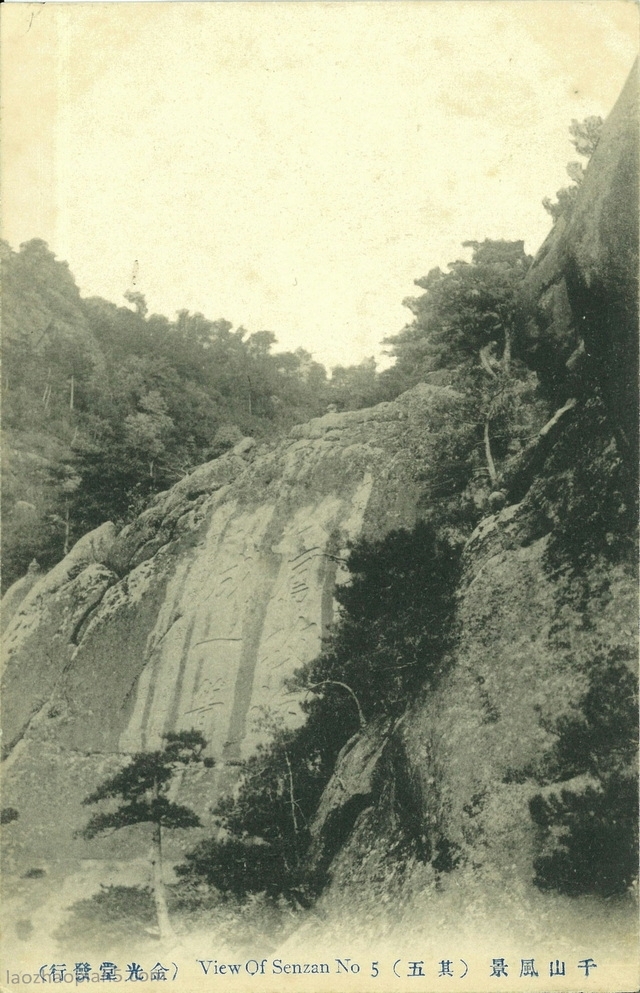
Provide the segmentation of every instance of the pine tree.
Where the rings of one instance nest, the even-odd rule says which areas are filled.
[[[162,829],[188,828],[202,826],[198,815],[188,807],[171,801],[167,796],[170,786],[179,766],[201,761],[207,742],[198,730],[164,734],[165,745],[160,751],[134,753],[129,764],[113,776],[107,779],[92,793],[84,799],[83,804],[88,805],[111,799],[122,801],[114,811],[95,813],[79,835],[88,840],[107,830],[147,823],[153,824],[153,889],[160,936],[162,941],[173,936],[167,905],[162,868]]]

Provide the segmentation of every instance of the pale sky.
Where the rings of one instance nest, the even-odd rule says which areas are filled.
[[[638,50],[638,8],[632,0],[375,0],[371,2],[288,3],[2,4],[3,236],[13,246],[38,236],[69,264],[83,295],[100,295],[123,306],[123,293],[132,286],[146,295],[150,311],[173,316],[181,307],[278,335],[279,348],[305,347],[329,367],[381,355],[381,338],[399,331],[410,317],[401,300],[417,292],[412,280],[463,255],[462,241],[489,238],[523,239],[534,253],[551,226],[540,200],[569,182],[564,166],[576,155],[567,137],[570,119],[610,112]]]

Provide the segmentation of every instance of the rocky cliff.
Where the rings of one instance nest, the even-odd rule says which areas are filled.
[[[372,725],[345,746],[312,825],[314,867],[328,870],[331,883],[316,910],[328,918],[327,933],[335,941],[358,906],[363,944],[372,947],[384,933],[391,944],[416,931],[416,921],[438,920],[437,933],[485,945],[499,935],[539,945],[548,938],[549,920],[561,923],[562,940],[578,941],[582,930],[591,933],[596,919],[602,932],[597,941],[618,947],[633,930],[633,900],[584,897],[579,902],[540,893],[533,884],[534,864],[541,851],[541,830],[532,819],[529,804],[534,795],[580,795],[598,784],[584,769],[546,774],[564,722],[576,715],[589,687],[589,666],[594,659],[614,668],[618,659],[628,667],[632,684],[636,677],[637,585],[632,568],[600,566],[576,582],[550,575],[546,559],[548,536],[532,541],[526,521],[528,508],[525,500],[484,521],[467,544],[458,611],[460,634],[453,666],[437,688],[426,691],[413,702],[399,721]],[[584,582],[591,592],[584,602]],[[585,860],[599,857],[596,848]]]
[[[527,297],[539,314],[530,327],[528,361],[538,372],[541,381],[556,391],[556,397],[578,389],[590,389],[596,381],[603,389],[613,416],[633,447],[637,431],[638,234],[638,67],[636,63],[616,104],[603,126],[601,137],[588,166],[575,206],[568,218],[561,217],[542,246],[527,277]]]
[[[297,428],[279,447],[260,448],[248,440],[183,480],[118,535],[110,524],[85,537],[54,571],[8,596],[14,614],[6,630],[3,693],[6,780],[4,802],[20,810],[20,820],[7,827],[8,866],[19,872],[36,863],[136,854],[135,838],[80,842],[70,836],[86,817],[80,800],[127,753],[156,747],[164,731],[201,728],[218,763],[179,787],[202,813],[233,778],[235,763],[255,749],[261,733],[254,720],[266,706],[293,726],[302,719],[297,699],[286,687],[293,670],[315,656],[333,616],[333,589],[343,579],[345,547],[354,536],[380,537],[393,528],[413,526],[419,512],[432,435],[459,401],[450,387],[420,386],[392,402],[368,410],[328,415]],[[458,936],[490,920],[541,941],[551,921],[578,935],[588,920],[602,925],[601,937],[624,943],[628,897],[606,904],[596,895],[577,905],[548,896],[533,884],[533,866],[544,845],[540,824],[531,817],[531,800],[564,791],[579,798],[595,783],[593,772],[574,763],[558,771],[558,743],[590,691],[594,662],[624,685],[624,672],[634,670],[637,597],[632,567],[598,553],[580,573],[556,567],[548,551],[562,522],[552,501],[543,506],[535,475],[557,472],[540,438],[541,456],[512,476],[505,509],[484,519],[468,541],[458,601],[459,638],[449,670],[437,686],[418,694],[398,720],[371,724],[345,745],[312,826],[311,860],[331,880],[312,924],[337,935],[358,906],[363,939],[380,933],[387,905],[397,928],[415,932],[428,920]],[[579,434],[581,413],[598,388],[611,414],[612,445],[623,459],[633,444],[637,311],[637,96],[635,73],[603,131],[570,219],[556,225],[528,277],[527,292],[538,311],[529,328],[528,355],[555,404],[577,403],[546,437],[555,445],[569,423]]]
[[[583,757],[560,768],[556,759],[585,700],[595,668],[605,673],[591,709],[602,714],[610,704],[602,688],[612,673],[631,688],[637,679],[637,581],[633,564],[614,563],[611,556],[594,554],[584,569],[561,568],[548,552],[563,522],[553,508],[541,513],[539,477],[556,473],[559,489],[604,486],[606,481],[572,474],[579,433],[588,431],[583,418],[598,393],[609,410],[612,452],[631,453],[637,416],[638,245],[638,91],[636,66],[605,127],[570,218],[558,221],[527,276],[525,294],[537,313],[529,325],[528,355],[548,393],[564,412],[535,443],[533,461],[526,452],[509,486],[508,506],[496,516],[486,517],[467,542],[458,604],[459,638],[452,667],[439,686],[412,702],[400,720],[371,726],[345,746],[312,826],[314,866],[328,869],[332,881],[319,906],[334,940],[354,912],[354,894],[359,894],[358,910],[370,948],[390,928],[397,938],[415,932],[417,920],[432,921],[453,940],[480,935],[484,945],[499,933],[540,945],[559,924],[563,939],[579,945],[587,933],[608,957],[634,934],[632,902],[628,896],[599,901],[596,895],[574,902],[553,892],[553,879],[534,887],[534,866],[549,839],[531,815],[536,803],[564,804],[576,811],[586,794],[592,801],[601,789],[594,776],[597,747],[615,749],[613,724],[600,732],[600,745],[582,737]],[[584,870],[605,858],[594,838],[585,842]],[[593,523],[585,511],[573,524],[577,544]],[[573,440],[554,461],[549,452],[569,430]]]
[[[205,814],[217,790],[214,779],[233,777],[234,762],[250,753],[260,739],[255,720],[265,707],[291,724],[301,721],[301,711],[285,684],[295,670],[318,653],[322,635],[333,619],[333,587],[345,574],[342,566],[348,541],[360,535],[380,536],[390,529],[414,524],[420,492],[416,471],[428,459],[430,434],[458,401],[450,389],[423,386],[374,409],[325,416],[293,430],[285,444],[263,451],[247,438],[230,453],[200,468],[164,495],[119,535],[109,523],[82,539],[63,562],[31,587],[17,607],[20,590],[8,591],[6,601],[14,611],[4,637],[3,724],[6,757],[5,801],[25,813],[16,853],[22,861],[75,849],[70,834],[87,816],[80,806],[82,796],[119,755],[156,747],[166,731],[194,728],[203,731],[218,766],[198,786],[199,806]],[[36,810],[45,810],[56,829],[43,835]],[[412,452],[424,453],[418,463]]]

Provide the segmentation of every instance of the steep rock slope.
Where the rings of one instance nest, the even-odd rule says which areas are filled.
[[[254,720],[265,706],[289,723],[300,722],[301,712],[285,683],[297,667],[317,654],[322,634],[333,619],[333,587],[345,574],[341,566],[347,542],[360,535],[379,536],[393,528],[413,525],[420,493],[413,450],[422,452],[421,471],[428,463],[430,429],[458,402],[450,389],[423,386],[377,408],[326,416],[294,429],[286,443],[261,451],[247,438],[230,453],[198,469],[178,484],[117,536],[108,524],[82,539],[63,562],[36,583],[16,610],[16,590],[6,596],[15,611],[4,638],[3,719],[7,774],[4,799],[23,813],[21,841],[31,853],[52,856],[60,846],[69,851],[71,832],[87,815],[79,806],[83,796],[122,754],[158,746],[163,732],[193,727],[202,730],[218,763],[193,790],[197,806],[205,812],[214,797],[216,775],[223,787],[239,758],[248,755],[260,738]],[[42,809],[56,829],[42,831]]]
[[[595,568],[587,580],[591,589],[588,605],[581,601],[584,584],[551,576],[545,561],[548,537],[531,541],[527,521],[527,505],[525,500],[484,521],[467,544],[458,613],[460,637],[450,670],[439,686],[416,699],[398,722],[373,725],[345,747],[312,826],[314,867],[328,870],[331,884],[321,903],[334,911],[343,898],[349,914],[356,891],[362,900],[362,917],[371,916],[374,937],[391,892],[391,915],[398,929],[410,928],[417,912],[437,915],[441,926],[453,930],[508,922],[538,936],[540,897],[533,886],[534,860],[540,853],[540,834],[529,813],[529,800],[538,792],[563,719],[574,716],[588,686],[585,662],[600,657],[609,660],[624,659],[635,678],[637,587],[632,571],[623,566]],[[590,776],[567,774],[541,788],[545,796],[562,789],[580,792],[594,783]]]
[[[526,293],[538,306],[538,318],[529,328],[531,354],[543,383],[561,404],[578,399],[524,458],[509,485],[509,505],[497,516],[485,518],[468,541],[458,605],[459,641],[448,672],[438,687],[412,702],[399,722],[372,725],[344,747],[313,824],[312,866],[327,871],[331,883],[319,906],[335,936],[354,912],[354,892],[370,948],[387,925],[397,934],[410,933],[418,919],[437,919],[440,928],[451,933],[517,933],[542,941],[551,914],[576,935],[595,919],[612,940],[630,933],[627,898],[607,904],[586,896],[581,903],[545,896],[534,886],[534,865],[544,849],[543,833],[531,817],[529,802],[535,795],[580,798],[599,785],[586,769],[593,760],[583,739],[581,759],[552,772],[562,729],[570,728],[589,689],[589,673],[594,665],[624,683],[626,669],[637,679],[637,581],[633,567],[605,555],[595,556],[586,570],[559,569],[548,553],[559,520],[541,509],[535,478],[555,470],[545,460],[574,417],[573,431],[598,390],[609,410],[613,446],[628,456],[637,411],[637,209],[638,173],[637,68],[606,124],[569,221],[557,223],[527,277]],[[563,468],[570,467],[573,454],[569,445]],[[606,713],[607,701],[601,697],[599,712]]]
[[[528,301],[538,308],[538,320],[530,325],[529,359],[541,378],[560,393],[574,390],[582,384],[598,382],[620,427],[627,433],[630,446],[636,436],[638,375],[637,350],[638,310],[638,147],[639,136],[638,69],[637,61],[615,106],[604,124],[599,143],[590,161],[571,217],[559,219],[537,255],[526,281]]]

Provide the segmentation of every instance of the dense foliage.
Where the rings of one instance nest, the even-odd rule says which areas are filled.
[[[559,797],[553,793],[548,799],[538,795],[531,802],[531,817],[547,834],[554,837],[551,854],[538,857],[535,863],[535,883],[542,890],[555,890],[570,896],[596,894],[607,898],[625,892],[637,877],[638,863],[637,821],[638,817],[638,789],[637,776],[633,774],[622,777],[611,777],[597,788],[587,787],[582,791],[562,790]]]
[[[352,579],[346,584],[336,588],[336,596],[341,608],[339,624],[333,637],[328,640],[322,654],[305,668],[299,677],[303,685],[314,685],[333,680],[348,684],[356,695],[365,721],[381,715],[398,716],[410,698],[422,685],[435,683],[446,663],[447,653],[454,641],[455,592],[459,576],[461,548],[440,537],[432,524],[418,522],[413,530],[393,531],[380,541],[355,543],[346,564]],[[318,723],[325,723],[342,698],[353,716],[345,724],[357,729],[358,712],[337,686],[322,687],[322,697],[309,707],[310,715],[318,714]]]
[[[357,366],[336,369],[331,379],[306,350],[273,353],[276,336],[267,330],[250,333],[224,319],[213,320],[181,310],[173,321],[158,315],[148,315],[143,295],[132,291],[125,294],[130,306],[119,306],[98,298],[82,299],[67,264],[58,260],[43,241],[36,239],[22,245],[17,253],[2,243],[3,327],[3,428],[5,432],[3,486],[3,588],[23,574],[34,557],[44,570],[56,563],[82,534],[109,519],[120,525],[143,508],[151,495],[167,488],[198,465],[223,453],[246,434],[265,439],[277,438],[293,424],[324,413],[330,405],[342,410],[384,399],[377,389],[375,362],[369,359]]]
[[[561,217],[568,219],[571,215],[578,191],[584,176],[584,167],[580,161],[572,161],[567,166],[567,173],[573,184],[557,191],[555,203],[548,197],[543,199],[543,206],[555,222]],[[573,120],[569,129],[571,137],[571,142],[579,155],[587,159],[591,157],[599,141],[603,123],[602,117],[597,116],[590,116],[581,121]]]
[[[264,893],[273,900],[281,895],[294,904],[306,904],[314,888],[307,871],[305,859],[310,843],[309,826],[322,791],[333,768],[324,762],[315,741],[302,731],[272,730],[272,740],[247,761],[237,793],[222,799],[214,810],[219,828],[218,837],[203,839],[187,855],[186,862],[176,868],[177,875],[185,882],[204,882],[224,894],[241,897],[251,893]]]
[[[457,413],[444,424],[436,426],[432,457],[433,467],[428,483],[429,501],[439,515],[459,512],[471,496],[481,506],[491,492],[502,489],[505,473],[546,419],[547,406],[537,395],[537,376],[524,363],[524,342],[531,314],[523,301],[522,284],[531,262],[521,242],[489,241],[468,243],[473,253],[470,261],[459,260],[450,264],[446,273],[437,268],[415,283],[425,291],[421,296],[404,300],[415,316],[413,322],[395,336],[385,340],[396,360],[392,373],[403,381],[405,388],[423,380],[452,385],[464,400]]]
[[[446,274],[438,268],[431,270],[428,275],[414,282],[426,292],[416,298],[407,298],[404,302],[414,315],[415,320],[396,336],[386,339],[396,360],[396,367],[415,382],[432,372],[444,369],[456,370],[458,375],[479,363],[480,350],[488,346],[493,349],[492,361],[509,360],[514,340],[523,329],[528,316],[518,295],[518,290],[532,259],[524,253],[523,241],[510,242],[487,240],[483,243],[468,242],[464,245],[472,249],[472,261],[458,260],[450,264]]]

